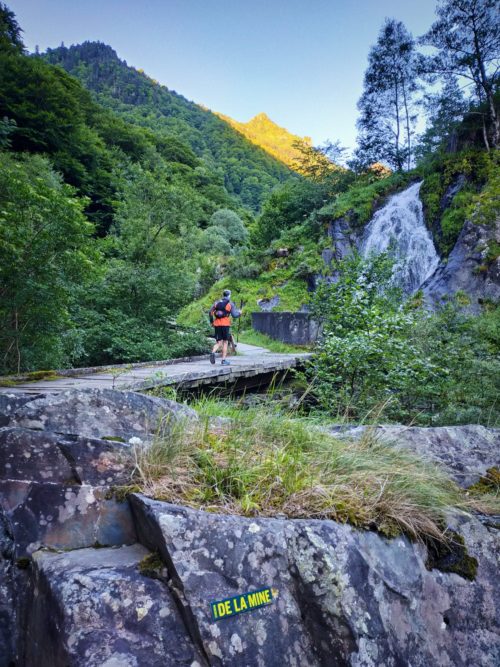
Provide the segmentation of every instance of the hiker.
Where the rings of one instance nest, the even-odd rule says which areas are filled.
[[[221,300],[215,303],[210,310],[210,320],[214,327],[215,337],[216,342],[210,354],[210,362],[215,365],[215,354],[222,346],[222,365],[230,365],[230,361],[226,360],[228,349],[228,343],[232,340],[234,345],[230,329],[231,323],[231,318],[237,318],[241,316],[242,311],[238,310],[235,305],[231,300],[231,290],[224,290]]]

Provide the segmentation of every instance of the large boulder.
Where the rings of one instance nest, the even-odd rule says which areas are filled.
[[[446,472],[456,483],[465,488],[479,481],[486,473],[489,468],[500,467],[500,429],[487,428],[480,425],[473,425],[442,427],[411,427],[396,425],[373,426],[333,426],[328,430],[337,437],[352,439],[359,439],[369,431],[376,437],[396,446],[408,449],[426,459],[440,464]]]
[[[25,652],[21,664],[40,667],[162,667],[172,666],[201,667],[204,663],[186,630],[169,588],[160,581],[144,575],[139,571],[141,562],[149,554],[140,544],[116,549],[86,549],[64,553],[37,552],[34,556],[33,591],[26,631]]]
[[[131,499],[140,541],[161,554],[177,594],[193,626],[197,628],[210,665],[264,665],[268,667],[291,665],[350,665],[354,666],[405,665],[496,666],[500,658],[498,638],[500,615],[496,602],[500,594],[497,575],[499,536],[473,519],[453,519],[453,527],[479,563],[475,580],[471,558],[467,577],[428,569],[426,548],[401,537],[392,540],[331,521],[309,520],[252,519],[207,513],[151,500],[136,494]],[[270,586],[278,590],[277,600],[259,610],[215,621],[211,617],[209,603]]]
[[[146,440],[157,434],[161,435],[167,432],[174,421],[197,418],[195,411],[168,399],[162,399],[133,392],[119,391],[107,389],[84,389],[67,391],[32,400],[15,410],[10,419],[10,425],[31,429],[51,431],[63,434],[71,434],[95,438],[111,438],[127,441],[134,437]]]
[[[0,429],[0,479],[47,482],[59,482],[63,484],[75,484],[76,480],[71,466],[58,445],[58,437],[55,433],[34,431],[26,429],[5,427]]]

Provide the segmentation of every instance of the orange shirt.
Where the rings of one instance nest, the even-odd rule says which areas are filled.
[[[225,309],[228,313],[229,314],[225,317],[221,318],[215,318],[214,321],[214,325],[215,327],[222,326],[230,326],[231,324],[230,316],[229,315],[231,311],[231,304],[232,303],[228,302]]]

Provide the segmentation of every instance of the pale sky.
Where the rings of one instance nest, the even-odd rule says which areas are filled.
[[[425,32],[434,19],[435,0],[202,0],[3,0],[15,13],[24,33],[24,40],[28,49],[55,47],[64,42],[66,46],[88,40],[99,40],[111,45],[128,64],[144,70],[148,75],[191,100],[241,121],[246,121],[261,111],[296,135],[312,137],[315,144],[338,139],[344,146],[353,147],[355,140],[356,103],[361,93],[363,76],[370,46],[376,41],[379,30],[386,16],[402,20],[415,37]]]

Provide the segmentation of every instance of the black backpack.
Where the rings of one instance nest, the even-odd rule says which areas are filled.
[[[221,319],[228,316],[230,314],[226,309],[230,299],[223,299],[220,301],[216,302],[210,311],[210,320],[212,324],[215,319]]]

